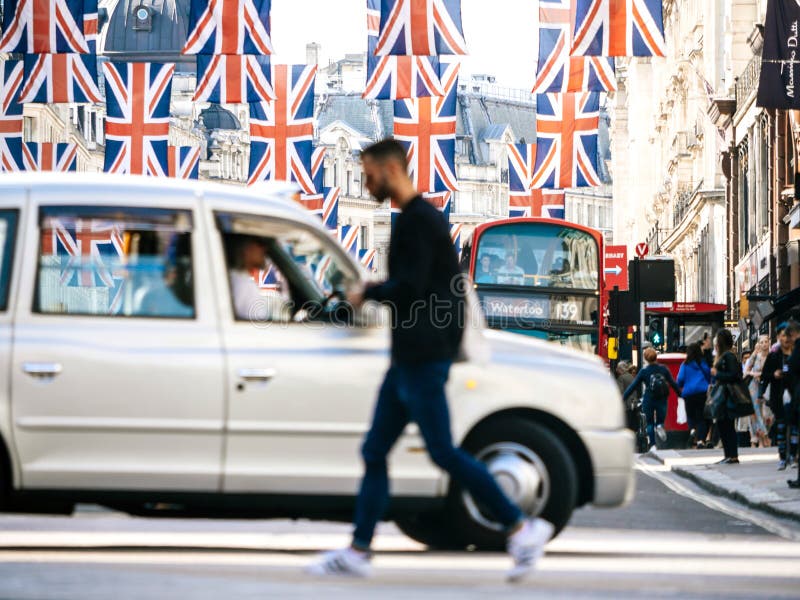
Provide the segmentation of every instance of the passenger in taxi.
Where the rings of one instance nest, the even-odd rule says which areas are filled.
[[[147,236],[141,235],[139,242],[140,263],[152,262],[158,274],[151,274],[148,278],[134,293],[134,311],[135,315],[180,318],[190,318],[194,315],[191,279],[191,258],[188,235],[175,236],[170,241],[164,256],[157,253],[157,239],[148,240]]]
[[[246,235],[229,236],[229,276],[234,312],[236,320],[261,321],[287,321],[290,316],[290,300],[285,291],[261,291],[251,275],[255,271],[268,269],[267,241],[261,237]]]

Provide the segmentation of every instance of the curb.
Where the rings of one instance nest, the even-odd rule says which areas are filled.
[[[781,518],[800,523],[800,493],[794,498],[782,496],[772,490],[754,486],[711,467],[707,461],[700,461],[693,464],[687,461],[687,454],[674,450],[659,450],[643,455],[665,466],[671,472],[683,478],[691,481],[699,487],[715,495],[727,498],[745,506]],[[791,475],[787,470],[787,478]]]
[[[769,514],[800,523],[800,514],[796,511],[786,510],[774,505],[788,500],[782,499],[771,502],[755,501],[738,491],[732,490],[726,486],[715,483],[707,478],[700,476],[696,471],[699,469],[688,469],[684,467],[674,467],[670,470],[678,475],[691,481],[707,491],[711,492],[717,495],[726,497],[752,508],[760,510]],[[723,475],[724,478],[730,481],[736,481],[731,478]],[[800,494],[797,500],[800,503]]]

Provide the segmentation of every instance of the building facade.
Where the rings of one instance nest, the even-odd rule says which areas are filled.
[[[675,260],[677,301],[725,303],[727,296],[727,271],[725,179],[720,158],[726,142],[708,112],[716,90],[725,88],[725,76],[719,50],[724,39],[720,10],[721,0],[666,0],[663,4],[667,54],[665,58],[626,58],[617,60],[618,91],[612,96],[612,161],[615,241],[632,249],[638,243],[647,242],[651,255],[667,255]]]
[[[739,323],[742,347],[751,347],[759,333],[768,333],[779,320],[800,314],[800,207],[796,202],[795,175],[797,168],[797,143],[800,124],[797,111],[765,109],[755,105],[761,65],[766,0],[725,2],[726,45],[723,61],[732,83],[715,99],[712,115],[725,133],[726,145],[722,157],[725,174],[728,217],[729,293],[732,319]]]

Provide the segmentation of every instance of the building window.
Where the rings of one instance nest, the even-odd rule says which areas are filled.
[[[739,259],[744,256],[749,248],[749,240],[748,231],[750,219],[749,218],[749,182],[748,149],[747,139],[739,146],[739,186],[738,195],[739,221],[738,225],[739,245]]]
[[[757,217],[756,221],[757,225],[756,237],[760,238],[769,230],[769,208],[770,204],[769,195],[769,164],[768,160],[769,154],[768,144],[770,139],[769,132],[769,119],[767,115],[763,114],[757,123],[755,146],[758,150],[758,170],[756,184],[758,189],[757,204],[756,208],[757,212]]]

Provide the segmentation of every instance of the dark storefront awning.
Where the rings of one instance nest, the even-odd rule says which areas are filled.
[[[764,317],[764,321],[774,320],[778,320],[782,321],[792,317],[797,317],[800,313],[800,287],[798,287],[772,301],[772,312]]]

